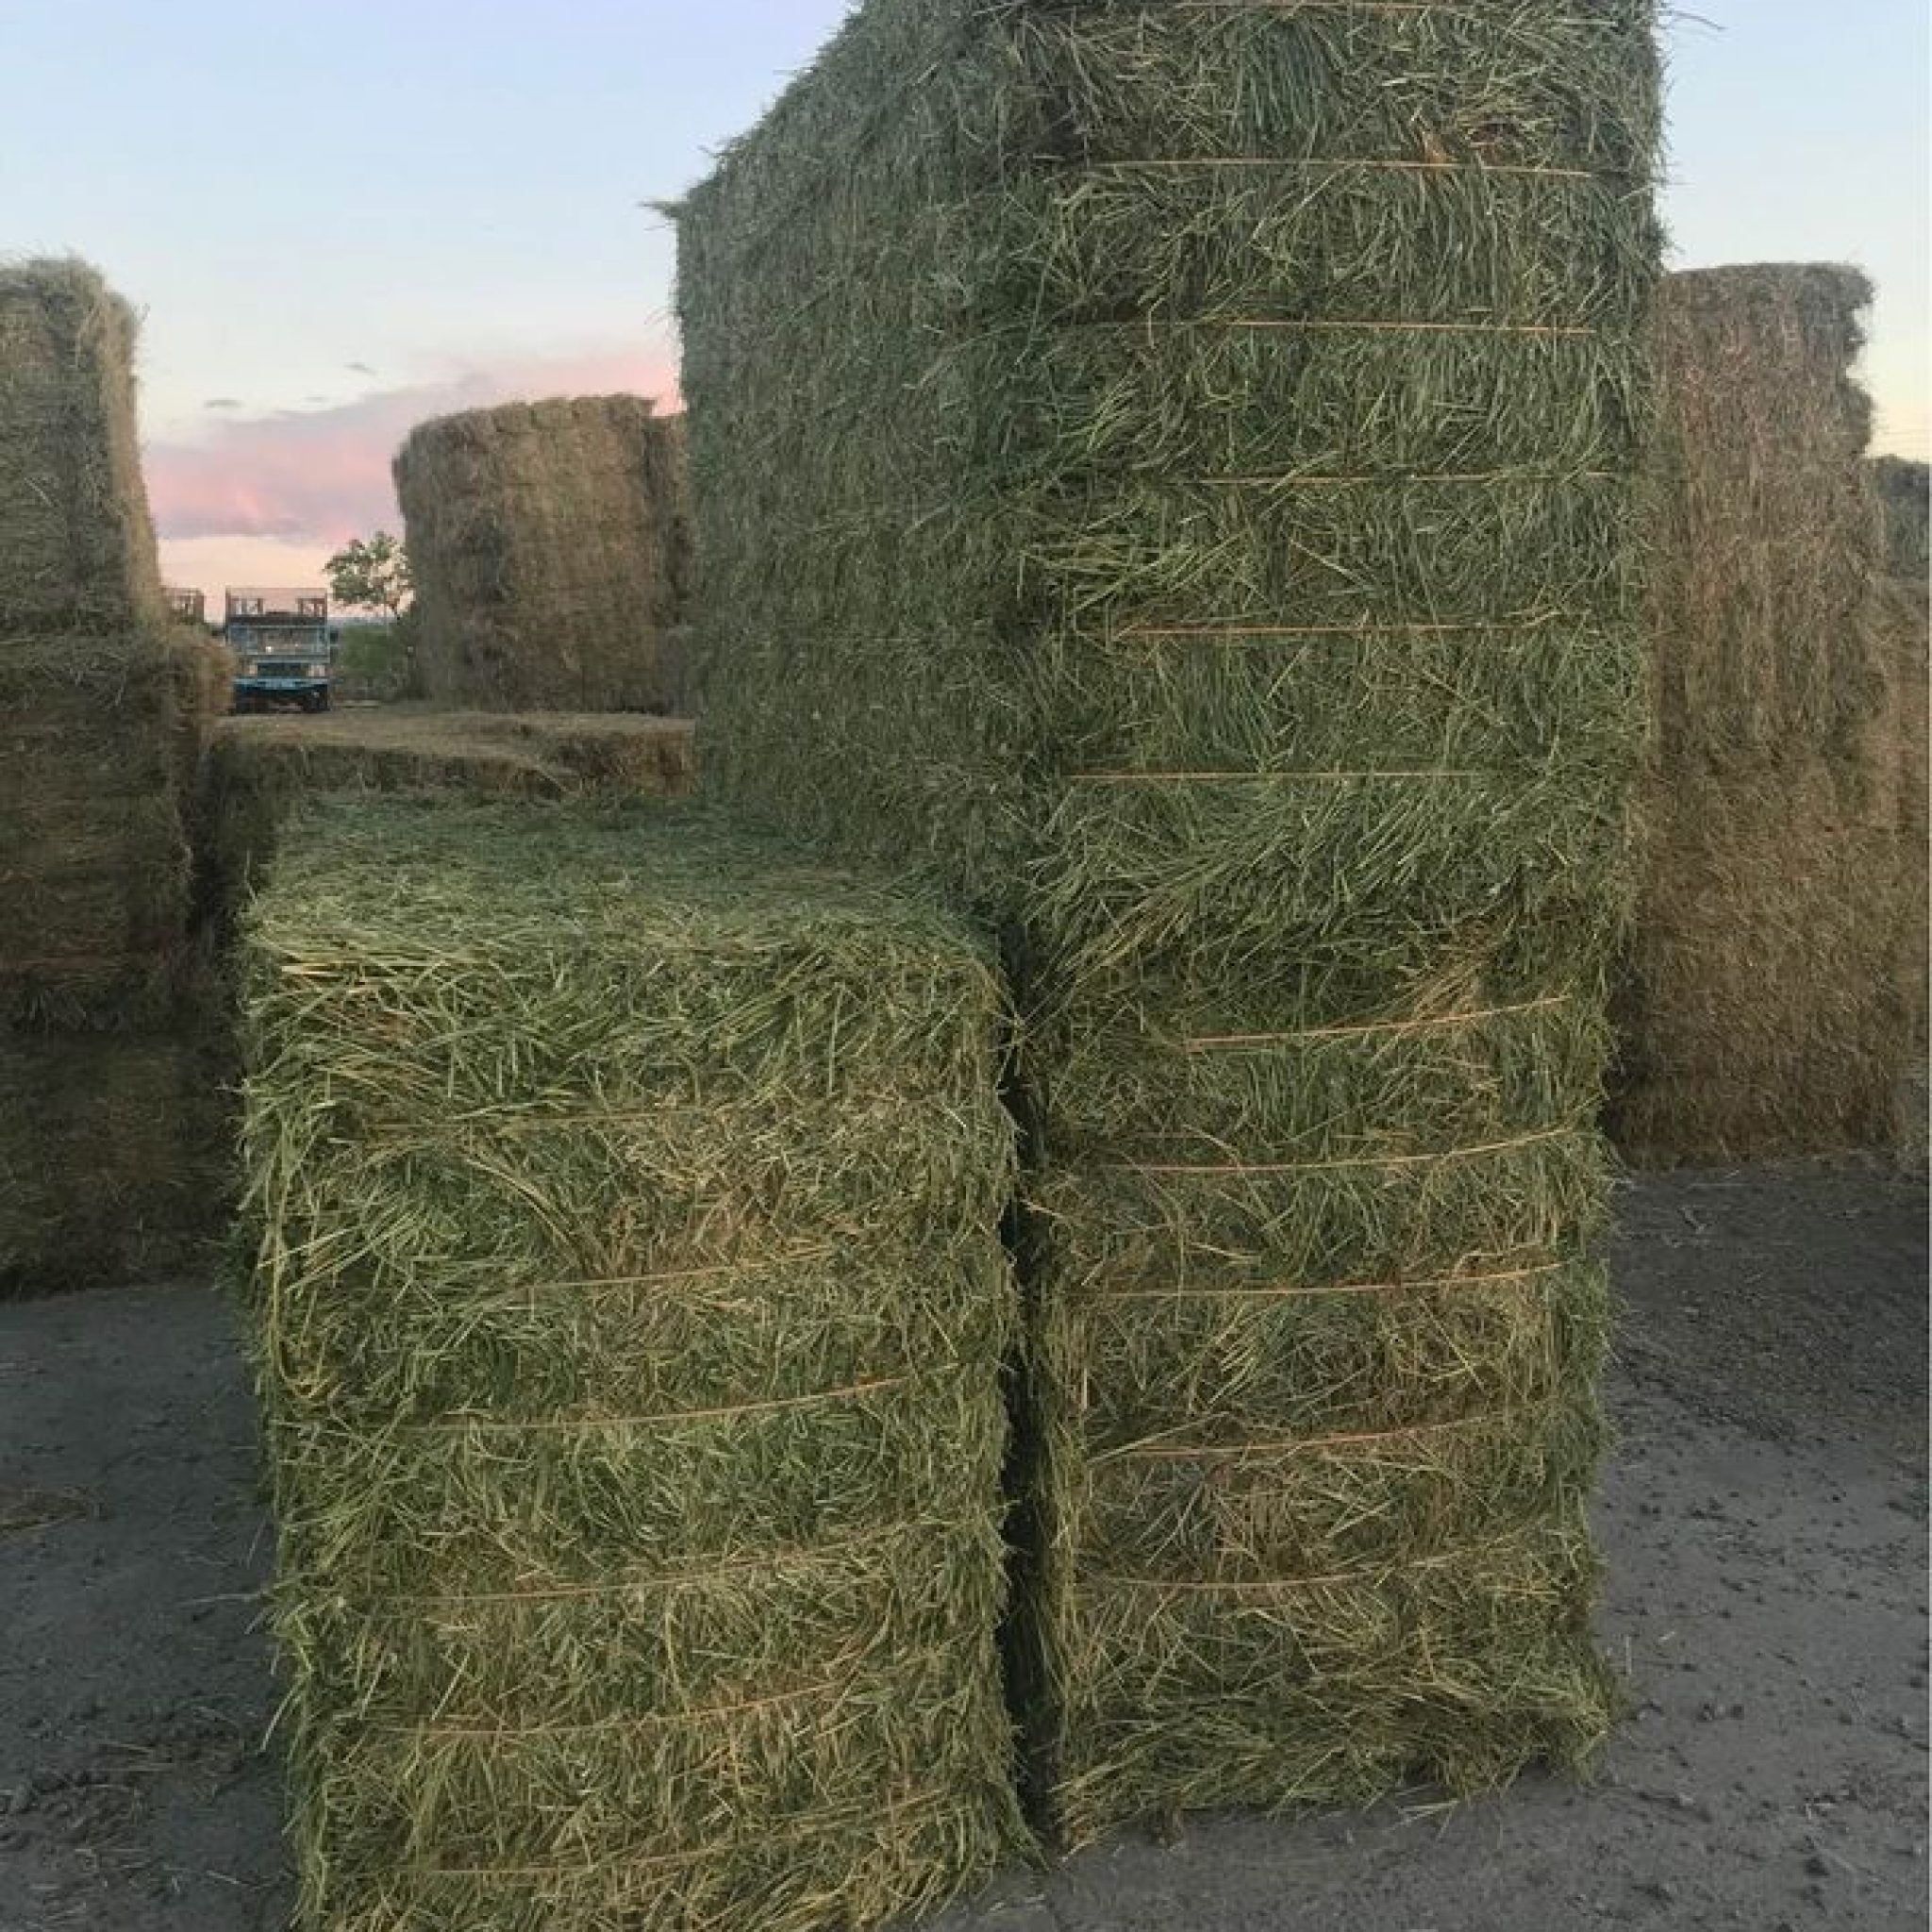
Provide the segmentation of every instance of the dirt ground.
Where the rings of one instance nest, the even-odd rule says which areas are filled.
[[[1633,1712],[1588,1789],[1534,1777],[1493,1798],[1448,1811],[1418,1799],[1363,1815],[1199,1819],[1170,1845],[1129,1835],[1047,1874],[1018,1871],[932,1932],[1551,1932],[1597,1926],[1901,1929],[1926,1925],[1925,1228],[1924,1188],[1874,1165],[1825,1165],[1648,1177],[1626,1193],[1617,1263],[1626,1311],[1611,1401],[1622,1430],[1600,1511],[1610,1573],[1602,1636],[1630,1678]],[[0,1307],[0,1932],[243,1932],[282,1926],[290,1907],[274,1761],[261,1746],[273,1699],[258,1600],[270,1552],[255,1472],[251,1409],[225,1310],[207,1288],[188,1284]]]

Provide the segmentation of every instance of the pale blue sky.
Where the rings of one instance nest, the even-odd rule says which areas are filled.
[[[658,387],[673,368],[670,234],[639,202],[679,192],[705,170],[707,151],[748,124],[845,13],[844,0],[340,0],[328,7],[214,0],[0,0],[0,60],[8,104],[0,123],[0,253],[80,252],[144,308],[143,415],[171,564],[213,587],[242,563],[319,557],[342,528],[381,509],[385,452],[406,423],[451,403],[567,387]],[[1928,453],[1928,28],[1925,0],[1697,0],[1670,24],[1672,137],[1666,208],[1679,264],[1825,258],[1861,261],[1881,287],[1868,375],[1878,399],[1880,446]]]

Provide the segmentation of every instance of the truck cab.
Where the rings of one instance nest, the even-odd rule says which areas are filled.
[[[232,588],[226,591],[223,634],[234,659],[233,708],[239,712],[293,707],[317,712],[329,709],[335,639],[329,621],[327,594],[318,590]]]

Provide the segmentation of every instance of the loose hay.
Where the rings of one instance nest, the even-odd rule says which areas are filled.
[[[258,1257],[251,1300],[281,1540],[276,1624],[291,1682],[287,1723],[304,1923],[340,1932],[460,1924],[469,1932],[556,1932],[625,1924],[761,1932],[861,1924],[937,1902],[1020,1843],[993,1640],[1004,1593],[998,1474],[1005,1435],[1001,1370],[1015,1309],[998,1224],[1011,1184],[1011,1129],[996,1095],[1001,997],[991,964],[938,913],[691,823],[558,807],[465,809],[363,799],[304,821],[300,857],[256,905],[248,937],[247,1167]]]
[[[441,703],[496,709],[669,710],[675,670],[666,661],[666,635],[681,621],[689,545],[681,425],[656,417],[647,398],[618,395],[512,405],[437,419],[414,429],[395,460],[395,482],[406,523],[420,626],[419,658],[426,691]]]
[[[0,265],[0,623],[11,633],[75,629],[100,633],[162,623],[164,611],[153,531],[140,469],[132,374],[136,322],[131,308],[85,263],[65,258]]]
[[[1596,1142],[1607,966],[1624,911],[1624,798],[1641,734],[1634,541],[1657,238],[1647,193],[1657,116],[1649,7],[1152,6],[863,6],[818,62],[679,208],[679,295],[701,575],[693,641],[706,782],[761,817],[840,849],[920,861],[998,929],[1026,1006],[1037,1469],[1029,1481],[1039,1770],[1058,1829],[1074,1840],[1148,1809],[1367,1797],[1420,1774],[1468,1790],[1540,1756],[1574,1763],[1602,1734],[1610,1700],[1586,1632],[1595,1567],[1582,1513],[1595,1461],[1603,1174]]]
[[[1629,951],[1614,1129],[1633,1158],[1647,1163],[1708,1162],[1890,1142],[1908,1012],[1923,1000],[1900,957],[1909,876],[1924,864],[1907,829],[1913,807],[1900,668],[1887,643],[1881,589],[1883,527],[1862,464],[1871,404],[1852,374],[1872,287],[1859,272],[1823,263],[1697,271],[1667,280],[1658,349],[1664,408],[1657,459],[1651,653],[1658,740],[1644,791],[1645,884]]]

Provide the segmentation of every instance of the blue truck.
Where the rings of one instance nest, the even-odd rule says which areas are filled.
[[[326,592],[316,590],[230,588],[226,592],[223,635],[234,658],[233,708],[237,713],[293,707],[315,713],[329,709],[336,635],[330,625]]]

